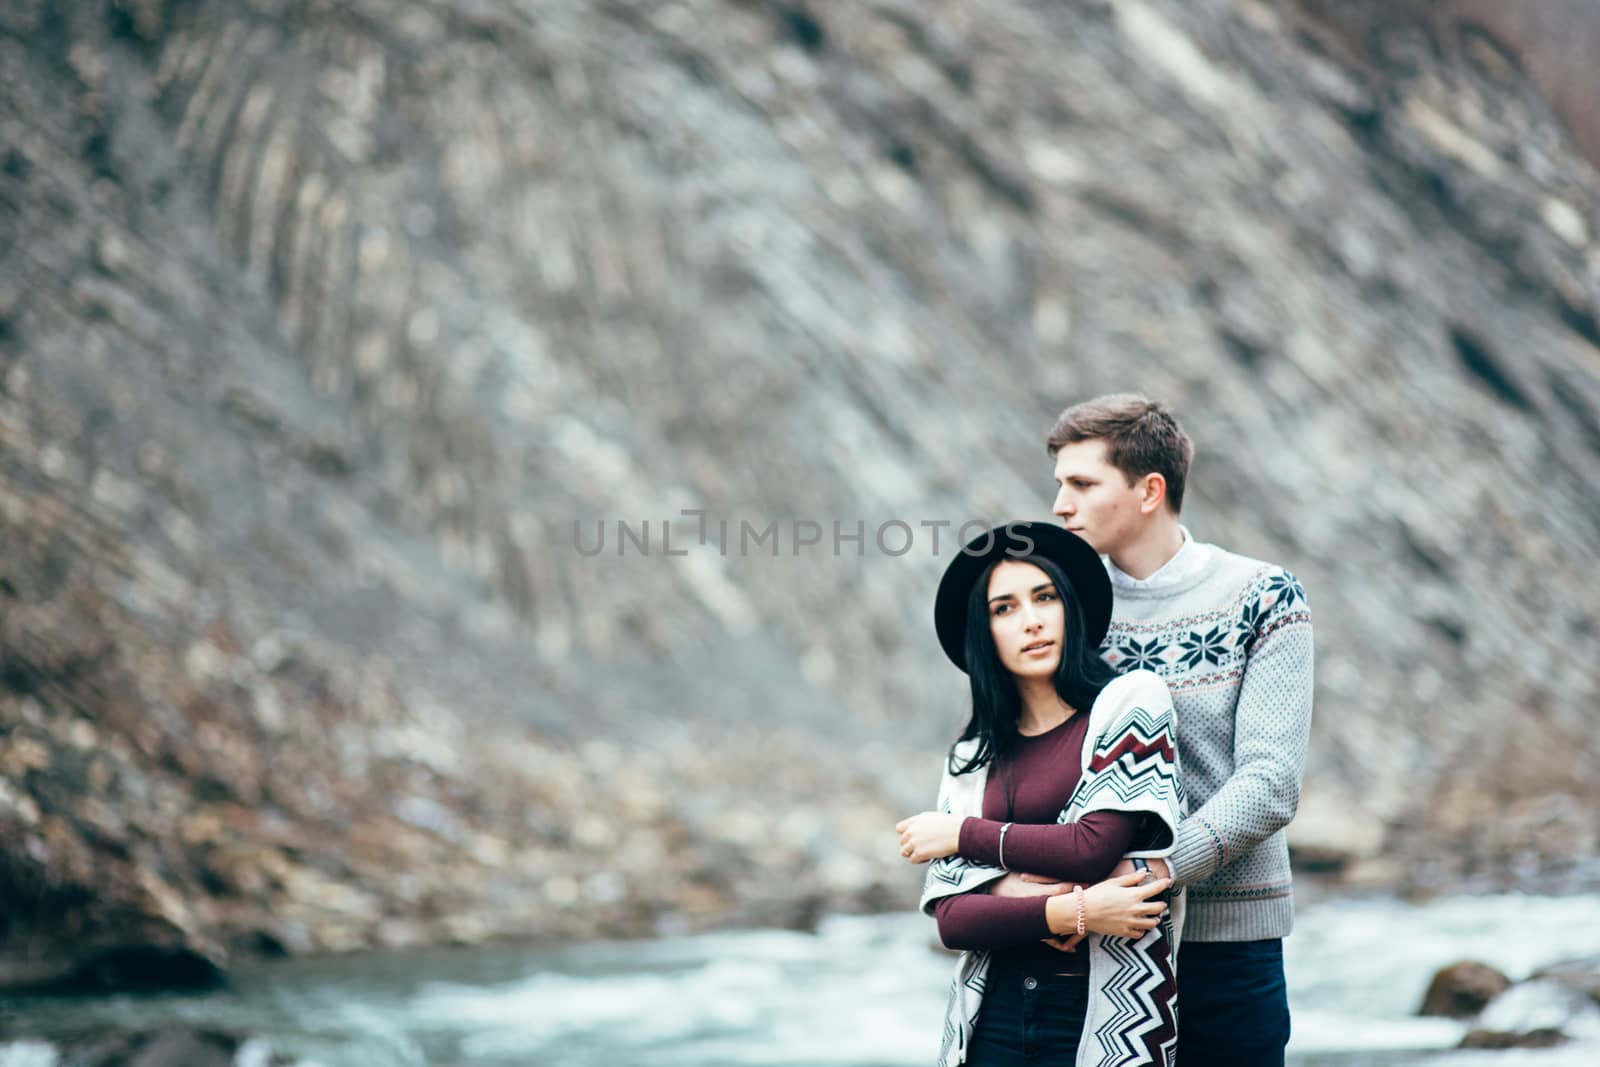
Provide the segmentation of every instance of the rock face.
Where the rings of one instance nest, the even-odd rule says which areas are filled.
[[[0,980],[58,982],[133,949],[204,963],[237,951],[321,951],[507,936],[584,936],[735,920],[803,922],[817,907],[907,901],[917,877],[896,864],[887,827],[927,799],[964,695],[932,642],[927,605],[954,532],[936,555],[927,523],[1044,515],[1050,490],[1041,436],[1063,403],[1135,385],[1176,404],[1201,448],[1186,514],[1200,536],[1289,564],[1308,588],[1318,623],[1319,715],[1303,807],[1306,848],[1406,856],[1398,877],[1446,881],[1554,866],[1597,850],[1593,566],[1600,553],[1600,182],[1507,35],[1464,34],[1427,7],[1158,0],[805,4],[204,0],[20,1],[0,11],[0,782]]]

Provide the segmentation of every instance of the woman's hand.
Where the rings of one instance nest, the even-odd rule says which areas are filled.
[[[1157,925],[1167,906],[1164,902],[1148,899],[1170,887],[1171,879],[1158,879],[1144,885],[1137,884],[1148,875],[1143,871],[1100,882],[1084,891],[1085,930],[1103,935],[1138,940]],[[1049,897],[1046,914],[1047,923],[1054,934],[1068,936],[1076,933],[1077,907],[1076,894]]]
[[[962,816],[932,812],[923,812],[898,822],[895,828],[900,836],[900,854],[911,862],[919,864],[953,855],[958,851],[960,829],[964,820]]]
[[[1161,917],[1167,910],[1166,902],[1149,899],[1167,890],[1172,883],[1170,878],[1156,879],[1146,884],[1140,884],[1148,875],[1144,870],[1103,881],[1085,890],[1086,930],[1104,935],[1137,939],[1157,926]]]

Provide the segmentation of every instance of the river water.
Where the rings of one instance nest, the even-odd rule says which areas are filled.
[[[289,961],[241,970],[229,990],[203,996],[122,997],[0,1001],[15,1031],[36,1037],[0,1045],[0,1067],[60,1067],[51,1040],[84,1033],[171,1025],[212,1028],[261,1038],[305,1067],[622,1067],[798,1065],[841,1067],[920,1067],[932,1062],[953,958],[935,949],[931,920],[907,914],[828,919],[815,934],[757,931],[530,949],[464,950]],[[1417,905],[1386,899],[1323,898],[1305,905],[1285,949],[1295,1026],[1290,1061],[1296,1067],[1369,1067],[1422,1064],[1432,1067],[1595,1067],[1600,1061],[1600,1014],[1579,1020],[1580,1041],[1548,1052],[1450,1052],[1467,1030],[1465,1024],[1413,1016],[1435,969],[1461,958],[1480,958],[1518,979],[1553,961],[1600,954],[1600,896],[1546,898],[1506,895],[1448,898]]]

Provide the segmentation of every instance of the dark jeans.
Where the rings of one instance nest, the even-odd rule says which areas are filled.
[[[1087,1011],[1088,976],[1051,974],[1036,965],[996,961],[988,976],[980,1012],[966,1062],[967,1067],[1073,1067]]]
[[[1183,942],[1178,955],[1179,1031],[1178,1063],[1183,1067],[1283,1067],[1290,1028],[1281,939],[1237,942]]]

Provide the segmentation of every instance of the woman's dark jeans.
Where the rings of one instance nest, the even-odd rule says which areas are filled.
[[[1179,1044],[1177,1061],[1180,1067],[1283,1067],[1290,1028],[1281,939],[1234,942],[1183,942],[1178,955]]]
[[[1088,988],[1087,975],[1068,976],[1041,972],[1038,965],[996,961],[988,976],[980,1012],[966,1062],[968,1067],[1070,1067],[1074,1064],[1086,1015]]]

